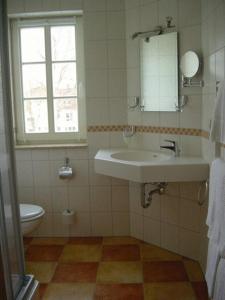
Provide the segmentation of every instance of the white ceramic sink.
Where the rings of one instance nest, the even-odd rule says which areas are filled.
[[[100,149],[95,157],[95,169],[96,173],[137,182],[172,182],[195,181],[202,181],[207,179],[209,175],[209,165],[205,160],[200,157],[174,157],[158,152],[145,151],[141,150],[123,149]]]
[[[136,150],[131,151],[127,150],[128,151],[123,150],[125,151],[119,151],[111,154],[111,157],[119,160],[128,161],[144,162],[145,161],[158,161],[167,160],[171,157],[170,156],[160,153],[152,152],[148,151]]]

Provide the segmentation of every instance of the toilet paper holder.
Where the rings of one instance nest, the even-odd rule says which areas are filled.
[[[63,166],[59,168],[58,173],[60,179],[68,179],[73,177],[73,170],[71,166],[69,164],[69,159],[67,156],[65,159],[65,162]]]
[[[72,210],[67,208],[67,209],[62,212],[62,220],[63,224],[68,225],[73,225],[75,222],[75,212]]]

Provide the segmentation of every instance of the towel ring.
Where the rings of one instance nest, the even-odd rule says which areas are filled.
[[[198,196],[198,202],[199,206],[202,206],[208,198],[209,185],[209,181],[208,179],[205,181],[201,182],[200,187],[199,185]]]

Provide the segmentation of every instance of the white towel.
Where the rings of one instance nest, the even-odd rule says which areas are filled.
[[[210,173],[209,197],[209,202],[208,213],[206,223],[209,227],[208,234],[208,238],[214,242],[218,245],[222,246],[225,242],[225,234],[224,230],[225,226],[225,217],[224,219],[225,213],[225,162],[221,159],[218,158],[212,162]]]
[[[225,82],[220,82],[219,88],[216,100],[213,116],[211,126],[210,137],[212,142],[218,142],[225,143]]]
[[[207,263],[207,267],[205,277],[207,283],[208,291],[209,296],[212,297],[214,292],[214,288],[216,279],[217,270],[220,259],[220,253],[218,245],[217,245],[211,241],[209,243],[208,250]]]
[[[216,278],[215,287],[214,289],[213,300],[225,300],[225,259],[220,259],[220,261],[217,269]]]
[[[216,273],[220,258],[225,255],[225,162],[221,159],[217,159],[212,162],[210,173],[210,180],[209,201],[209,205],[207,218],[206,223],[209,227],[208,232],[209,242],[207,264],[206,275],[206,279],[208,288],[209,296],[212,297],[216,280]]]

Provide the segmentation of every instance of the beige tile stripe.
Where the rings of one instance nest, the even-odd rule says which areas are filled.
[[[202,137],[206,139],[209,139],[209,132],[200,129],[184,128],[164,127],[144,126],[135,126],[136,128],[136,132],[154,133],[165,134],[181,135],[192,136],[197,136]],[[89,126],[88,128],[88,132],[122,132],[125,127],[127,127],[127,125],[98,125],[94,126]],[[222,145],[220,146],[225,148],[225,144],[220,144]]]
[[[209,132],[202,130],[202,135],[201,136],[206,139],[209,139]],[[220,142],[220,146],[224,148],[225,148],[225,144],[221,143]]]
[[[163,127],[142,126],[138,126],[137,128],[137,132],[146,132],[155,133],[166,134],[183,135],[197,136],[201,136],[201,130],[197,129],[183,128]]]
[[[146,126],[136,126],[136,131],[139,132],[153,133],[168,134],[180,135],[199,136],[203,136],[203,132],[203,131],[199,129],[185,128],[164,127]],[[99,125],[95,126],[89,126],[88,128],[88,132],[121,132],[128,125]],[[204,133],[205,136],[207,134],[205,133]]]
[[[119,132],[123,131],[123,129],[128,125],[97,125],[95,126],[88,126],[88,132]]]
[[[208,132],[204,130],[200,131],[202,132],[201,137],[208,139],[209,139],[209,132]]]

